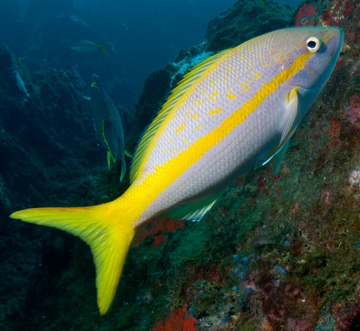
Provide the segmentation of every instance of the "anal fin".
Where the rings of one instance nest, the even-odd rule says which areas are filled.
[[[198,202],[188,205],[178,207],[170,211],[166,216],[172,218],[176,218],[195,221],[200,221],[203,216],[209,211],[221,196],[223,192],[221,192],[216,194]]]

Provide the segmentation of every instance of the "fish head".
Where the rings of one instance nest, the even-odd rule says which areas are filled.
[[[291,90],[296,89],[299,99],[299,105],[298,114],[300,119],[304,115],[316,98],[324,86],[333,71],[340,52],[344,36],[343,30],[335,27],[306,27],[302,28],[291,28],[274,31],[269,53],[273,63],[277,65],[278,71],[283,73],[284,80],[282,88],[285,93],[290,93]]]

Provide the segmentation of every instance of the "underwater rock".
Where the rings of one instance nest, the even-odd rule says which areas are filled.
[[[50,273],[55,260],[58,273],[69,265],[64,263],[53,254],[49,254],[41,248],[51,244],[51,233],[46,233],[41,229],[30,228],[23,224],[15,224],[7,218],[12,210],[28,206],[59,204],[64,205],[74,203],[72,196],[73,192],[89,191],[83,185],[91,186],[94,179],[89,176],[91,170],[96,175],[95,167],[106,166],[106,159],[98,143],[93,127],[90,108],[82,97],[88,89],[75,69],[61,70],[50,70],[34,73],[21,66],[16,58],[6,46],[0,46],[0,182],[0,222],[1,230],[0,239],[1,247],[0,258],[2,265],[0,272],[1,281],[0,290],[2,294],[0,321],[0,330],[15,330],[25,317],[24,313],[25,307],[35,307],[38,301],[30,298],[39,296],[46,286],[37,284],[37,275]],[[57,254],[68,256],[64,248],[57,248]]]
[[[292,24],[291,19],[294,14],[295,9],[285,4],[281,4],[275,1],[256,1],[238,0],[233,6],[216,18],[210,21],[208,25],[206,36],[208,42],[207,51],[217,52],[221,50],[239,45],[245,41],[270,31],[286,27]]]
[[[273,170],[270,165],[256,169],[240,178],[227,190],[218,205],[199,223],[172,221],[144,229],[130,251],[117,299],[109,316],[102,319],[94,314],[94,278],[90,253],[86,246],[63,234],[46,255],[42,250],[49,245],[48,236],[56,237],[56,233],[4,221],[3,229],[11,238],[0,242],[20,264],[22,269],[9,274],[20,277],[21,292],[2,275],[4,292],[17,294],[7,296],[6,317],[9,325],[26,312],[23,321],[32,326],[29,330],[52,329],[171,330],[173,321],[180,330],[189,318],[188,329],[211,330],[352,330],[359,328],[360,234],[360,196],[359,177],[360,137],[358,115],[358,101],[360,97],[359,28],[360,8],[354,0],[330,0],[304,1],[296,12],[289,7],[276,4],[271,1],[241,1],[210,23],[206,41],[180,52],[174,63],[148,77],[136,107],[136,128],[132,137],[133,144],[161,107],[169,94],[172,76],[175,84],[183,76],[177,63],[188,64],[204,51],[217,51],[234,45],[266,31],[287,25],[336,25],[345,29],[345,44],[333,75],[295,134],[277,176],[273,176]],[[92,204],[116,198],[124,187],[118,188],[118,175],[87,176],[83,183],[74,183],[74,176],[80,178],[97,160],[91,149],[94,142],[86,143],[84,135],[91,123],[90,117],[84,125],[69,115],[85,109],[71,85],[84,86],[72,70],[64,72],[71,78],[66,79],[63,72],[54,70],[35,74],[16,67],[32,99],[22,105],[16,84],[11,92],[12,108],[3,116],[3,107],[0,114],[0,148],[1,155],[9,155],[11,161],[1,162],[0,194],[4,220],[8,210],[42,204],[68,205],[72,199],[78,205]],[[70,100],[62,109],[73,109],[65,113],[74,129],[70,133],[63,127],[66,139],[53,135],[47,116],[53,116],[66,97]],[[71,255],[74,260],[67,264],[62,261],[59,272],[51,262],[41,268],[36,266],[59,254],[59,250]],[[12,55],[0,52],[1,63],[12,63]],[[33,138],[34,132],[46,135],[46,144],[38,137]],[[58,170],[52,162],[60,158],[64,162]],[[70,140],[73,145],[81,145],[80,151],[66,145]],[[29,294],[39,294],[35,302],[31,302]],[[9,257],[4,266],[7,271],[12,265]],[[29,121],[36,124],[34,130],[28,129]],[[32,106],[33,99],[41,103],[41,107]],[[4,70],[0,70],[0,85],[3,81]],[[81,136],[74,143],[73,138],[78,132]],[[42,285],[35,278],[41,273]],[[59,176],[68,184],[61,186]],[[38,245],[31,240],[41,238]],[[57,274],[55,279],[44,275]],[[27,296],[27,305],[22,299]],[[36,263],[29,262],[30,256]]]
[[[154,118],[159,110],[160,110],[168,95],[170,91],[170,84],[171,80],[170,76],[170,72],[165,67],[165,69],[152,73],[146,80],[141,94],[136,105],[136,120],[138,127],[138,129],[136,133],[137,137]]]

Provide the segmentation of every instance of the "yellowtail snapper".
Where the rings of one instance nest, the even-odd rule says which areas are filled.
[[[287,144],[299,123],[322,89],[333,71],[338,58],[343,40],[343,30],[331,27],[291,28],[275,31],[250,40],[235,48],[223,51],[205,60],[186,75],[180,85],[176,87],[158,115],[144,134],[137,148],[130,174],[131,184],[127,191],[114,201],[98,206],[75,208],[37,208],[14,212],[11,217],[28,222],[54,227],[78,236],[90,246],[95,262],[98,305],[101,316],[107,312],[113,300],[129,247],[138,226],[160,214],[198,221],[215,203],[229,184],[247,170],[272,158],[278,167]]]
[[[96,44],[95,42],[88,40],[80,40],[82,41],[78,41],[74,46],[70,47],[70,49],[76,52],[82,53],[86,53],[93,52],[99,49],[100,50],[106,55],[108,55],[108,54],[106,50],[106,46],[107,40],[106,40],[100,44]]]

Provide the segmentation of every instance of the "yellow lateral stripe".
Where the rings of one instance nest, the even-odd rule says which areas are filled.
[[[139,214],[137,218],[140,218],[142,213],[156,198],[160,194],[174,182],[177,178],[198,161],[204,154],[228,135],[238,125],[244,121],[248,115],[255,111],[261,103],[283,83],[289,79],[301,69],[305,67],[305,62],[313,55],[310,53],[301,55],[296,59],[289,69],[284,70],[271,81],[263,85],[261,89],[248,102],[244,103],[242,108],[233,113],[222,122],[220,126],[215,129],[189,146],[189,148],[167,162],[166,164],[155,167],[155,172],[147,174],[145,178],[139,178],[139,183],[133,188],[139,190],[137,196],[140,197],[137,211]],[[129,189],[128,194],[131,194]]]

